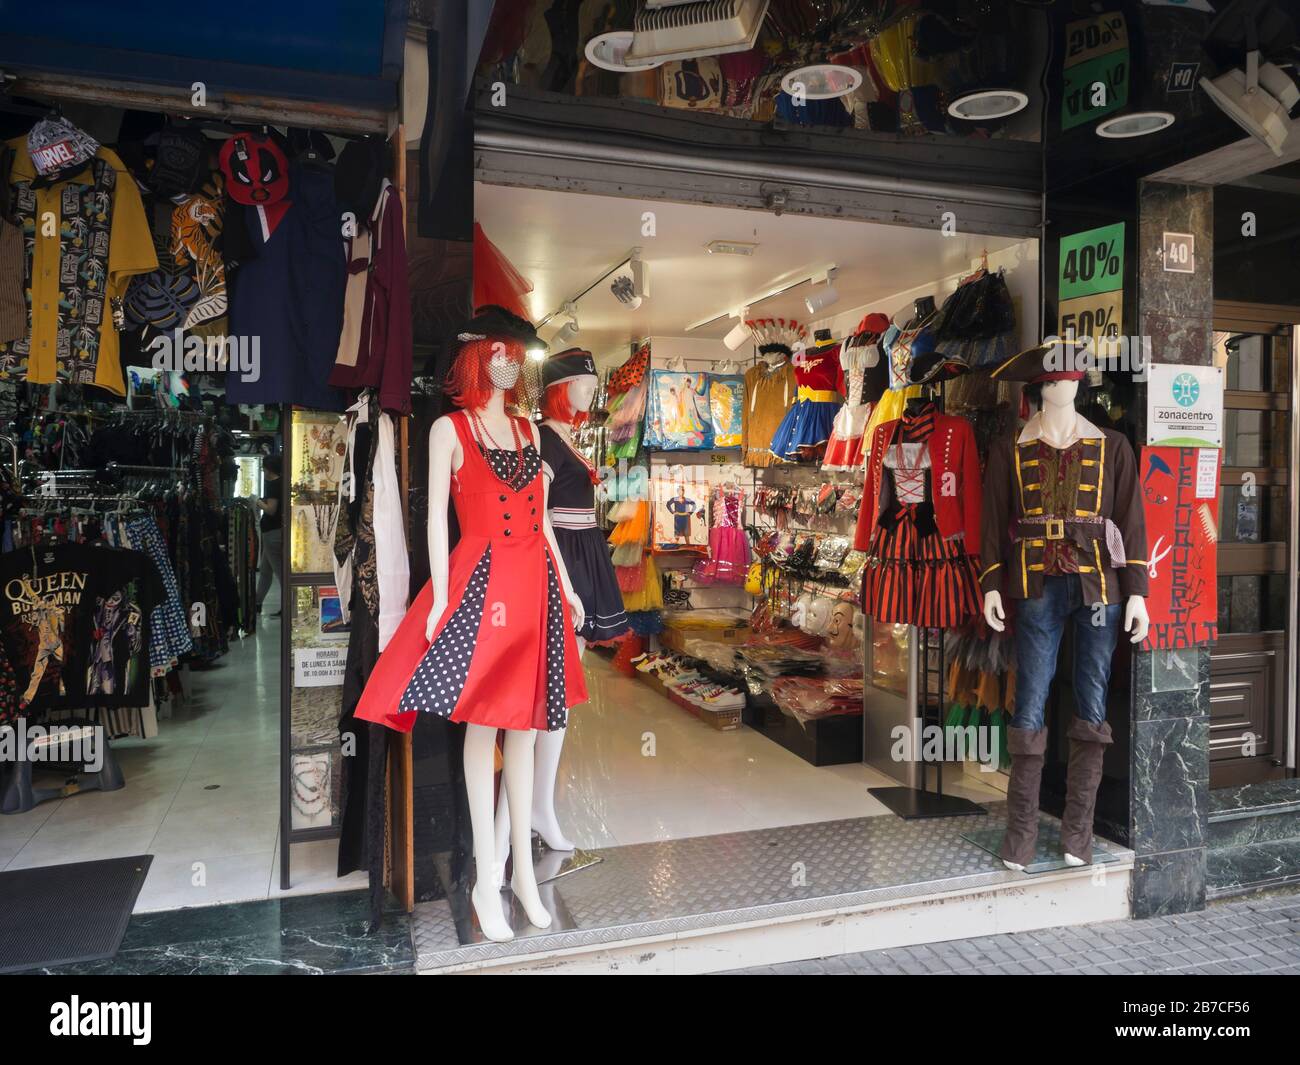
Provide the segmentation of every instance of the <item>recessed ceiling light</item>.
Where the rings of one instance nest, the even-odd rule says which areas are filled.
[[[862,73],[855,68],[834,64],[814,64],[795,69],[784,76],[781,83],[782,90],[792,96],[800,96],[806,100],[820,100],[838,98],[854,92],[862,83]]]
[[[965,93],[954,98],[948,105],[948,113],[952,116],[960,119],[972,121],[984,121],[1003,118],[1023,110],[1028,104],[1028,96],[1023,92],[1007,89],[988,89]]]
[[[759,245],[756,243],[750,242],[719,240],[715,239],[705,245],[706,250],[711,254],[726,254],[752,256]]]
[[[1173,125],[1176,117],[1171,113],[1164,111],[1145,111],[1124,114],[1108,118],[1099,123],[1095,129],[1096,135],[1109,139],[1124,139],[1142,136],[1161,131]]]
[[[627,59],[627,53],[631,47],[634,37],[633,31],[612,31],[597,36],[588,41],[585,47],[586,58],[594,65],[602,69],[622,73],[639,70],[651,69],[662,65],[664,59],[632,60]]]

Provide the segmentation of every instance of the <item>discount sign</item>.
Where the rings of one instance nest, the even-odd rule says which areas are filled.
[[[1058,284],[1058,335],[1077,339],[1092,338],[1097,341],[1114,340],[1122,335],[1123,282],[1125,253],[1124,226],[1122,222],[1066,236],[1061,239]]]

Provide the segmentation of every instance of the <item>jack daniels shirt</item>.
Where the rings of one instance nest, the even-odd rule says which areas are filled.
[[[22,548],[0,555],[0,641],[14,671],[20,712],[100,707],[107,708],[147,706],[150,694],[149,621],[152,611],[165,599],[165,588],[155,563],[141,552],[91,544],[65,544]]]

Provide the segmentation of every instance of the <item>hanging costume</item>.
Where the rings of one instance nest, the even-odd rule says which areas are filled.
[[[963,418],[939,414],[931,401],[916,401],[899,420],[882,425],[875,432],[854,546],[868,555],[863,608],[879,622],[953,628],[978,610],[978,558],[981,522],[979,462],[973,431]]]
[[[841,348],[840,361],[846,396],[846,401],[835,417],[822,468],[829,471],[851,471],[861,469],[865,463],[864,434],[868,420],[876,403],[887,389],[889,365],[879,342],[881,336],[889,326],[889,319],[883,314],[870,314],[865,317],[852,338],[845,341]]]
[[[796,353],[792,360],[797,388],[797,398],[773,436],[771,450],[778,458],[790,461],[816,459],[824,449],[842,401],[843,377],[840,365],[840,345],[836,343]]]

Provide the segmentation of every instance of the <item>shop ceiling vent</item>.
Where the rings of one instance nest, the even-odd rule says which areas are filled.
[[[744,51],[754,46],[771,0],[694,0],[690,2],[665,4],[660,0],[640,0],[633,22],[634,38],[626,58],[632,63],[654,60],[672,61]]]
[[[752,256],[759,245],[753,242],[736,241],[715,239],[704,245],[709,254],[725,254],[747,256]]]

